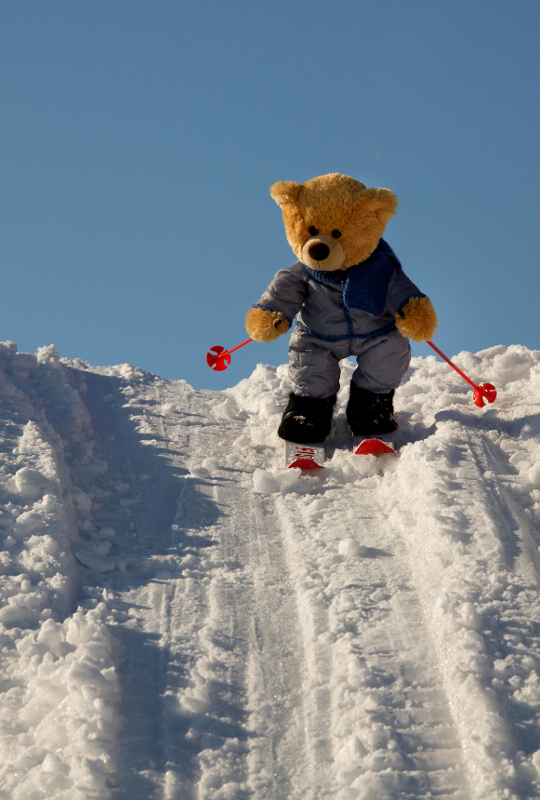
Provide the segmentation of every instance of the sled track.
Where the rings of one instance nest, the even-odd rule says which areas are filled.
[[[375,491],[363,491],[342,521],[343,508],[329,489],[322,512],[317,494],[301,515],[294,495],[274,497],[253,493],[250,470],[229,470],[213,480],[186,475],[190,452],[222,459],[242,429],[242,424],[196,425],[205,410],[203,392],[185,399],[185,408],[166,382],[143,384],[144,397],[126,397],[121,382],[100,376],[89,397],[110,397],[92,411],[113,479],[131,484],[134,475],[155,469],[140,442],[158,443],[170,477],[157,479],[132,510],[129,525],[136,528],[137,547],[160,553],[162,559],[182,559],[181,578],[158,570],[150,580],[114,581],[118,603],[133,615],[117,632],[126,652],[123,668],[125,777],[116,797],[210,798],[223,792],[266,800],[357,796],[359,784],[401,798],[424,796],[467,797],[459,745],[435,663],[420,604],[411,581],[405,547],[381,523],[382,512]],[[349,558],[339,553],[339,542],[346,538],[362,543],[362,558]],[[337,517],[342,519],[333,557],[327,556]],[[168,417],[156,411],[169,401],[180,411]]]
[[[223,435],[223,426],[196,425],[204,408],[204,397],[184,398],[185,406],[180,408],[178,393],[169,396],[166,382],[144,385],[144,399],[126,396],[122,382],[106,376],[89,377],[89,402],[102,455],[109,462],[108,480],[132,485],[134,475],[156,471],[140,442],[161,443],[161,457],[171,476],[143,484],[144,492],[126,522],[134,537],[133,554],[134,564],[145,549],[170,562],[182,561],[182,577],[170,576],[165,569],[147,577],[117,578],[114,582],[116,604],[130,615],[115,632],[125,651],[121,671],[124,698],[123,779],[114,796],[118,798],[208,798],[221,796],[221,790],[239,798],[323,797],[324,784],[317,781],[317,768],[308,754],[304,691],[307,676],[302,637],[298,627],[297,597],[283,549],[281,528],[276,523],[273,500],[252,493],[251,474],[232,469],[213,481],[187,475],[188,454],[193,452],[221,458],[241,431],[241,425]],[[180,410],[170,420],[155,410],[168,401]]]
[[[408,555],[402,541],[390,533],[374,489],[363,492],[349,510],[344,527],[340,527],[334,557],[327,560],[328,538],[337,531],[333,525],[325,526],[325,518],[343,512],[329,503],[321,519],[315,509],[312,519],[298,516],[292,496],[278,499],[285,549],[298,577],[296,588],[308,655],[308,682],[303,691],[312,698],[311,721],[317,746],[312,759],[324,762],[328,797],[356,797],[369,788],[371,797],[470,797],[457,732],[450,711],[449,699],[443,690],[429,631],[425,624],[423,609],[411,577]],[[348,559],[339,553],[339,541],[362,542],[361,558]]]

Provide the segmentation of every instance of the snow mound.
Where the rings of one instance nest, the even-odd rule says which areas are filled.
[[[111,800],[115,797],[190,797],[219,798],[334,797],[338,800],[427,797],[467,800],[532,797],[540,795],[540,353],[517,345],[455,355],[454,361],[476,382],[496,385],[498,401],[481,409],[473,404],[471,387],[435,356],[414,359],[395,396],[398,456],[356,457],[349,451],[345,411],[353,363],[344,362],[326,469],[308,474],[282,468],[283,445],[276,432],[289,392],[287,368],[259,365],[251,377],[226,392],[201,392],[180,381],[166,381],[131,366],[93,367],[81,359],[63,360],[52,346],[27,355],[10,342],[0,343],[0,800]]]
[[[89,417],[76,386],[72,384],[54,348],[42,348],[37,355],[18,353],[13,342],[0,346],[0,400],[4,422],[1,435],[0,497],[1,501],[0,598],[1,675],[0,714],[1,722],[0,797],[12,800],[48,797],[78,799],[108,796],[109,779],[115,769],[115,742],[120,723],[118,682],[113,659],[114,641],[107,627],[108,609],[102,604],[93,609],[73,609],[80,582],[76,559],[81,543],[80,532],[92,502],[75,486],[66,462],[66,450],[77,451],[80,468],[92,468],[92,433]]]

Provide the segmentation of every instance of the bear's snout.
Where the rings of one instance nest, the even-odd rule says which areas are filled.
[[[301,252],[301,261],[313,269],[322,269],[325,271],[332,271],[341,269],[345,260],[345,253],[341,244],[337,239],[329,235],[317,233],[317,235],[309,239],[305,242]]]
[[[315,261],[319,262],[327,259],[330,253],[330,249],[326,243],[318,241],[320,242],[314,242],[309,246],[308,251],[310,257]]]

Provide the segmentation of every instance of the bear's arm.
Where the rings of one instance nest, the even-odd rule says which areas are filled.
[[[388,290],[386,308],[394,317],[406,304],[411,297],[425,297],[424,293],[411,281],[401,268],[395,268],[388,285]]]
[[[402,335],[417,342],[426,341],[432,338],[437,328],[437,315],[429,298],[423,293],[418,288],[405,274],[400,267],[394,273],[390,281],[387,299],[387,308],[396,318],[396,326]]]
[[[265,292],[254,306],[246,313],[246,329],[250,337],[258,341],[273,341],[288,330],[306,298],[308,289],[305,277],[305,270],[299,262],[289,269],[279,271]]]
[[[276,275],[266,290],[254,306],[266,310],[280,313],[290,325],[307,297],[308,286],[306,281],[294,264],[292,268],[280,270]],[[304,272],[303,267],[299,265]]]

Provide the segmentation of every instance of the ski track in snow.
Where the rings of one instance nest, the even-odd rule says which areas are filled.
[[[18,353],[13,342],[0,344],[0,531],[0,800],[282,800],[519,799],[540,796],[540,400],[540,352],[517,346],[459,355],[457,363],[477,380],[491,380],[500,392],[495,406],[480,410],[473,405],[471,389],[434,357],[415,360],[396,396],[399,456],[358,457],[347,452],[343,413],[352,366],[345,362],[328,470],[307,476],[281,469],[277,424],[288,393],[285,368],[259,366],[250,379],[223,393],[195,390],[183,381],[167,381],[127,365],[103,368],[61,358],[51,346],[32,354]]]

